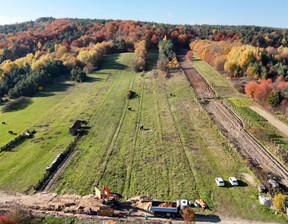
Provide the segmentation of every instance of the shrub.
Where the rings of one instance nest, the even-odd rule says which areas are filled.
[[[182,218],[183,216],[184,222],[186,224],[195,223],[196,221],[196,216],[192,208],[190,207],[184,207],[181,212]]]
[[[87,76],[85,72],[80,68],[73,68],[71,71],[71,76],[72,80],[82,83],[80,82],[84,81],[87,77]]]
[[[0,224],[12,224],[15,222],[8,216],[10,215],[4,214],[6,215],[1,215],[0,218]]]
[[[284,204],[286,200],[286,198],[283,194],[279,193],[280,194],[276,194],[273,199],[273,201],[272,199],[273,205],[277,211],[282,212],[284,211]]]
[[[275,107],[279,105],[283,99],[282,94],[278,91],[274,91],[276,92],[271,92],[268,96],[267,100],[269,105],[272,107]]]
[[[186,58],[189,60],[191,60],[191,59],[193,56],[193,51],[189,50],[186,54]]]
[[[19,108],[19,107],[30,100],[30,99],[31,98],[22,96],[18,98],[13,101],[8,102],[4,107],[3,106],[1,112],[4,113],[12,110],[15,109]]]
[[[161,71],[162,71],[166,72],[168,68],[167,69],[168,64],[168,60],[166,56],[164,54],[160,54],[158,58],[157,65],[158,69]]]
[[[132,91],[131,90],[127,90],[126,95],[126,100],[127,100],[131,99],[132,93]]]

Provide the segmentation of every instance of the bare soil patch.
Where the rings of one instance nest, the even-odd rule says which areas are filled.
[[[243,128],[243,123],[230,109],[225,106],[223,102],[219,101],[213,101],[208,104],[206,108],[207,112],[214,121],[224,136],[234,145],[237,150],[242,156],[248,160],[253,160],[257,164],[258,164],[265,170],[279,176],[283,184],[288,185],[288,172],[277,159],[276,159],[256,140]]]
[[[215,98],[216,96],[215,92],[213,90],[207,82],[198,72],[186,59],[184,55],[177,55],[177,57],[178,61],[184,72],[191,85],[195,92],[197,96],[197,97],[207,99]]]

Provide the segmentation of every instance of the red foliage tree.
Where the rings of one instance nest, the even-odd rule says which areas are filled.
[[[255,91],[258,86],[257,82],[253,80],[254,81],[251,81],[246,85],[244,89],[246,94],[250,97],[252,97],[253,99],[254,93]]]
[[[186,54],[186,58],[189,60],[191,60],[191,59],[193,56],[193,51],[189,50]]]
[[[0,218],[0,224],[12,224],[15,222],[7,215],[1,215]]]
[[[267,97],[272,90],[272,80],[270,79],[266,79],[268,80],[262,80],[261,82],[255,90],[254,93],[254,100],[262,105],[266,105],[267,101]]]

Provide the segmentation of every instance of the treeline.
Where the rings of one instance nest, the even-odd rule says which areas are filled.
[[[244,45],[238,42],[231,43],[231,42],[222,41],[218,42],[206,40],[197,40],[190,43],[191,50],[195,51],[198,57],[207,62],[220,72],[228,74],[232,77],[246,77],[247,80],[256,80],[249,83],[245,88],[245,92],[254,100],[264,106],[276,107],[282,105],[288,105],[286,104],[288,97],[288,87],[287,83],[288,79],[288,48],[282,46],[277,48],[271,47],[263,48],[255,47],[251,45]]]
[[[146,41],[144,40],[141,41],[135,44],[134,60],[133,61],[132,66],[133,70],[137,72],[145,70],[146,64],[147,49]]]
[[[285,80],[288,80],[288,48],[286,47],[272,48],[274,47],[260,48],[249,45],[243,45],[240,43],[232,43],[223,41],[217,42],[206,40],[195,40],[190,45],[191,50],[196,51],[198,57],[204,60],[210,64],[219,71],[225,71],[235,77],[238,76],[246,76],[251,79],[264,79],[271,78],[274,80],[279,76],[284,76]]]
[[[8,94],[12,98],[16,98],[22,96],[30,96],[34,94],[38,91],[42,89],[51,83],[53,78],[55,78],[68,72],[67,68],[63,65],[63,61],[55,60],[47,63],[41,70],[42,71],[36,70],[32,70],[29,65],[22,67],[16,67],[11,70],[9,74],[0,83],[0,95]]]
[[[120,47],[124,51],[128,50],[133,51],[134,44],[146,38],[148,48],[153,47],[157,48],[159,41],[166,36],[177,46],[187,47],[191,40],[200,39],[207,39],[213,41],[228,41],[233,42],[239,40],[243,44],[249,44],[259,47],[266,47],[271,46],[277,48],[281,46],[287,46],[287,40],[288,30],[253,26],[227,26],[205,25],[181,25],[161,24],[146,22],[112,20],[72,19],[56,19],[49,17],[45,17],[36,20],[18,24],[0,26],[0,63],[6,59],[14,60],[19,57],[23,57],[27,53],[34,53],[39,50],[42,52],[55,52],[55,44],[79,48],[88,47],[90,43],[94,44],[105,41],[115,41],[110,45],[113,52],[115,42],[118,53]]]
[[[245,87],[245,93],[250,96],[253,100],[260,104],[267,107],[267,103],[270,107],[274,107],[279,106],[279,109],[285,109],[288,105],[288,83],[283,80],[283,76],[281,76],[274,82],[270,79],[265,80],[265,79],[260,81],[262,82],[250,81]]]
[[[41,90],[46,86],[52,83],[52,80],[62,75],[70,74],[71,79],[80,82],[84,81],[89,73],[96,69],[99,65],[105,53],[109,51],[109,42],[101,42],[103,43],[91,44],[89,48],[72,49],[68,47],[59,45],[55,46],[56,51],[52,53],[48,53],[44,54],[38,50],[34,55],[31,53],[26,55],[25,57],[19,58],[13,61],[9,60],[4,61],[0,66],[0,98],[6,94],[12,98],[16,98],[20,96],[30,96]]]

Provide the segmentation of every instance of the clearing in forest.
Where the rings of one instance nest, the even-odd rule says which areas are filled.
[[[151,70],[156,64],[158,52],[149,50],[147,62],[149,70],[144,74],[131,72],[131,66],[133,58],[133,53],[114,54],[105,56],[101,68],[89,76],[89,80],[67,91],[53,92],[43,98],[43,104],[33,121],[27,122],[27,127],[36,129],[35,139],[27,140],[10,152],[0,153],[0,189],[24,192],[29,186],[36,184],[45,172],[45,167],[49,165],[58,153],[64,151],[73,138],[68,135],[68,127],[77,119],[90,120],[90,127],[77,144],[75,154],[49,190],[53,192],[85,195],[93,192],[94,186],[101,187],[103,183],[113,192],[120,194],[125,198],[137,195],[146,195],[157,199],[174,200],[185,198],[192,200],[202,198],[207,202],[212,211],[229,216],[260,220],[271,220],[270,214],[254,204],[257,197],[257,190],[242,178],[242,173],[252,176],[239,157],[227,144],[216,127],[210,120],[199,103],[183,72],[173,72],[170,79],[164,78],[160,73],[156,74]],[[229,176],[239,176],[241,186],[220,188],[216,186],[215,177],[220,175],[227,182]],[[41,106],[42,101],[35,96],[32,103],[22,110],[16,111],[19,116],[25,116]],[[126,101],[126,91],[129,89],[135,92],[134,97],[130,100]],[[12,122],[16,115],[12,112],[3,115]]]

